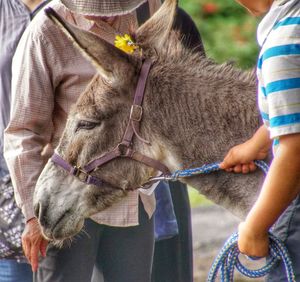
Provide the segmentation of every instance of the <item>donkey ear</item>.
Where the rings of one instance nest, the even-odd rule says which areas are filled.
[[[45,12],[47,15],[62,31],[71,41],[74,45],[86,59],[92,63],[100,75],[105,79],[111,82],[116,81],[120,77],[124,76],[124,69],[128,70],[131,64],[132,59],[124,52],[92,33],[78,28],[68,23],[61,18],[51,7],[45,9]]]
[[[142,46],[151,46],[160,49],[165,43],[171,31],[176,14],[177,4],[177,0],[165,0],[163,4],[157,12],[139,28],[136,32],[136,38],[138,43]]]

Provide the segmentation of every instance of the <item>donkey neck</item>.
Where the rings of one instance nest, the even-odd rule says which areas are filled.
[[[249,138],[259,126],[259,117],[256,107],[256,87],[254,78],[227,65],[219,66],[205,59],[194,58],[194,60],[174,64],[170,62],[163,66],[154,66],[149,82],[151,93],[146,93],[145,100],[145,134],[162,146],[162,161],[172,170],[199,166],[205,164],[222,160],[229,149],[236,144],[243,142]],[[197,177],[187,180],[189,184],[198,189],[210,199],[242,216],[248,211],[256,196],[258,187],[257,176],[253,183],[252,175],[242,178],[232,177],[221,172],[207,177]],[[248,190],[247,181],[250,186],[250,193]],[[239,191],[241,186],[245,189]]]
[[[150,83],[152,91],[146,102],[148,106],[154,109],[147,113],[151,116],[151,125],[156,133],[166,146],[165,150],[169,150],[176,159],[184,166],[189,166],[197,162],[201,163],[211,161],[221,160],[230,147],[244,141],[251,136],[258,127],[259,122],[258,113],[256,109],[256,87],[254,79],[248,75],[227,65],[219,66],[203,58],[195,62],[175,65],[170,63],[166,69],[159,68],[153,70],[154,74]]]

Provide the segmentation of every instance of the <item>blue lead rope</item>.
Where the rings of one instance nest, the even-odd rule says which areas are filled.
[[[220,162],[214,162],[216,163],[207,164],[200,167],[181,170],[178,170],[169,175],[163,175],[155,177],[151,177],[148,182],[157,181],[175,181],[179,179],[180,178],[185,178],[202,174],[208,174],[217,171],[222,170],[220,167]],[[259,160],[255,160],[254,163],[263,170],[266,175],[268,171],[268,165],[263,161]]]
[[[196,168],[187,169],[183,170],[178,170],[176,171],[171,175],[169,180],[176,180],[179,178],[183,178],[197,175],[202,174],[207,174],[216,171],[221,170],[220,166],[220,162],[215,162],[217,163],[213,163]],[[263,170],[266,175],[268,171],[268,165],[263,161],[259,160],[255,160],[254,163]]]

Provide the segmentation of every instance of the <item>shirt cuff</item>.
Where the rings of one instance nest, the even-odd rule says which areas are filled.
[[[31,219],[35,217],[34,212],[33,203],[33,199],[31,199],[27,200],[27,201],[23,203],[22,208],[22,212],[25,218],[26,222]]]
[[[275,139],[273,138],[279,137],[285,135],[291,134],[300,133],[300,123],[295,123],[297,124],[289,125],[285,126],[277,127],[270,128],[270,138]]]

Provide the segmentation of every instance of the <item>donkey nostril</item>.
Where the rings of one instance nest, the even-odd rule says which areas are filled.
[[[39,218],[40,207],[40,203],[38,203],[34,205],[34,213],[37,219],[38,218]]]

